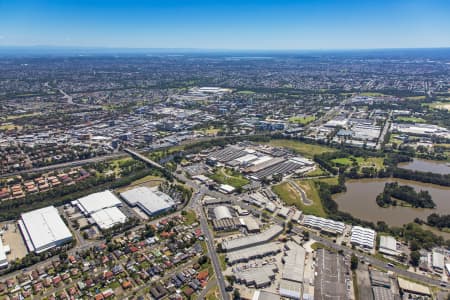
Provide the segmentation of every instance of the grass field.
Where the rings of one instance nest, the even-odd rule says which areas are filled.
[[[427,104],[429,107],[435,109],[450,110],[450,102],[445,102],[437,101],[435,102],[430,103],[432,104]]]
[[[307,173],[306,172],[306,176],[311,177],[319,176],[328,175],[328,172],[322,169],[321,167],[317,166],[316,169]]]
[[[197,133],[201,133],[207,135],[213,135],[213,136],[217,135],[217,134],[220,130],[219,128],[209,127],[211,128],[206,128],[194,131]]]
[[[310,180],[305,180],[303,181],[298,181],[299,186],[304,190],[308,198],[313,201],[313,205],[304,205],[301,200],[300,196],[294,188],[287,182],[276,185],[271,188],[277,194],[279,198],[289,206],[293,205],[295,206],[306,214],[310,214],[318,216],[325,217],[326,215],[321,202],[317,191],[314,182]]]
[[[190,210],[186,210],[186,214],[184,216],[186,219],[186,224],[189,225],[190,225],[198,221],[198,218],[195,212],[196,211]]]
[[[221,184],[227,184],[236,188],[240,188],[244,186],[249,183],[249,180],[242,176],[242,174],[233,171],[229,169],[223,168],[219,168],[215,170],[214,174],[210,175],[209,177],[215,181]]]
[[[23,127],[19,125],[15,125],[11,123],[5,123],[0,125],[0,130],[12,130],[16,128],[19,130]]]
[[[335,177],[323,178],[317,179],[313,179],[314,182],[321,182],[326,183],[330,185],[337,185],[338,183],[338,178],[336,175]]]
[[[385,94],[377,92],[363,92],[365,93],[360,93],[361,96],[373,97],[380,96],[385,96]]]
[[[412,97],[407,97],[404,99],[416,101],[421,100],[427,99],[426,98],[426,96],[410,96]]]
[[[345,158],[340,158],[332,159],[331,162],[333,162],[335,164],[345,166],[351,166],[356,161],[357,164],[356,158],[354,161],[352,158],[353,157],[343,157]]]
[[[218,287],[218,285],[217,285],[213,288],[205,295],[206,299],[207,300],[215,300],[220,299],[220,295]]]
[[[289,118],[289,122],[299,124],[306,125],[314,121],[316,118],[315,116],[311,116],[299,117],[295,116],[297,117],[293,117]]]
[[[362,157],[358,157],[350,156],[352,157],[345,158],[341,158],[333,159],[332,161],[333,163],[345,166],[352,166],[354,161],[355,161],[358,166],[361,167],[374,167],[378,170],[383,168],[383,163],[384,159],[381,157],[370,157],[366,158]]]
[[[401,122],[416,123],[424,123],[426,122],[423,118],[413,117],[400,116],[396,118],[396,120]]]
[[[248,90],[244,90],[242,91],[238,91],[237,94],[250,95],[255,94],[255,92],[253,91]]]
[[[138,186],[153,187],[159,186],[161,183],[165,181],[165,179],[163,178],[151,175],[149,175],[134,181],[131,184],[117,189],[116,192],[121,193],[131,189]]]
[[[280,139],[271,140],[271,141],[267,143],[272,146],[289,148],[307,157],[311,158],[315,155],[317,154],[321,154],[327,152],[332,152],[337,151],[334,149],[326,146],[314,144],[309,144],[293,140]]]

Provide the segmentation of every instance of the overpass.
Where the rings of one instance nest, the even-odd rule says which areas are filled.
[[[129,154],[136,159],[140,160],[156,168],[167,171],[165,167],[144,156],[135,151],[132,150],[128,148],[125,148],[124,151]]]

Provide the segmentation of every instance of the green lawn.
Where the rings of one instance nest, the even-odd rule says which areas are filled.
[[[309,180],[296,181],[303,189],[307,195],[308,198],[313,201],[313,205],[304,205],[301,200],[300,196],[294,188],[287,182],[276,185],[271,188],[277,194],[280,199],[288,205],[293,205],[304,212],[306,214],[310,214],[318,216],[325,217],[326,215],[324,210],[320,199],[314,182]]]
[[[397,121],[411,123],[424,123],[426,122],[423,118],[413,117],[400,116],[396,118]]]
[[[226,255],[224,254],[219,254],[219,258],[221,269],[224,270],[227,268],[227,264],[225,258],[226,260]]]
[[[249,180],[245,178],[242,174],[235,172],[232,170],[224,168],[219,168],[215,170],[214,174],[210,175],[209,177],[215,181],[221,184],[227,184],[236,188],[240,188],[244,186],[249,183]]]
[[[314,182],[321,182],[326,183],[330,185],[337,185],[338,183],[338,178],[336,175],[335,177],[323,178],[317,179],[313,179]]]
[[[360,167],[373,167],[377,169],[378,170],[382,168],[383,168],[383,161],[384,161],[383,157],[366,157],[368,158],[351,156],[349,157],[341,158],[337,158],[330,161],[338,165],[345,166],[352,166],[354,161],[356,161],[357,165]]]
[[[417,101],[419,100],[423,100],[426,99],[426,96],[409,96],[411,97],[407,97],[404,99]]]
[[[440,101],[436,101],[429,104],[430,103],[425,103],[422,105],[431,107],[429,108],[435,109],[450,110],[450,102]]]
[[[253,91],[248,90],[244,90],[242,91],[238,91],[237,94],[250,95],[255,94],[255,92]]]
[[[316,169],[307,173],[306,172],[306,176],[311,177],[319,176],[328,175],[328,172],[322,169],[321,167],[317,166]]]
[[[268,142],[269,145],[277,147],[283,147],[291,149],[307,157],[311,158],[317,154],[321,154],[327,152],[335,152],[336,150],[330,147],[325,146],[316,144],[310,144],[297,141],[293,140],[281,139],[275,139]]]
[[[339,158],[333,159],[330,161],[333,162],[335,164],[345,166],[351,166],[353,163],[353,159],[352,161],[351,157],[347,157],[343,158]]]
[[[360,96],[373,97],[381,96],[385,96],[385,94],[377,92],[363,92],[365,93],[360,93]]]
[[[314,116],[310,116],[300,117],[297,116],[289,118],[289,122],[294,123],[305,125],[306,125],[314,121],[317,118]]]
[[[196,211],[190,210],[186,210],[186,214],[182,215],[186,218],[186,222],[184,222],[188,225],[190,225],[198,221],[198,218],[195,212]]]

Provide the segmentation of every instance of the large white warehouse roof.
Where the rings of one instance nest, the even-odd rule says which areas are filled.
[[[21,230],[28,248],[32,251],[39,253],[60,245],[72,239],[72,234],[60,216],[57,210],[54,206],[50,206],[40,209],[39,209],[22,214],[19,222],[19,226]]]
[[[149,215],[153,215],[167,210],[173,207],[175,203],[171,197],[161,192],[157,191],[153,191],[147,187],[139,187],[126,191],[120,194],[122,198],[132,206],[138,205],[141,209]]]
[[[111,207],[109,208],[103,209],[98,211],[91,214],[91,217],[99,227],[103,230],[108,229],[118,224],[122,224],[126,222],[126,216],[122,213],[120,209],[116,207]]]
[[[232,218],[232,216],[229,210],[226,206],[218,206],[214,208],[214,211],[215,219],[221,220],[220,219]]]
[[[81,198],[77,200],[80,208],[84,213],[90,214],[94,212],[98,211],[102,209],[116,206],[120,206],[122,204],[120,200],[109,190],[105,190],[105,191],[92,194]]]

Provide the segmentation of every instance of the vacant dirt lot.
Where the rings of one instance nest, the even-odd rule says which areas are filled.
[[[9,261],[13,261],[19,258],[23,258],[28,252],[27,248],[23,240],[22,236],[18,227],[16,223],[7,223],[8,230],[4,230],[2,240],[4,245],[9,245],[12,252],[6,256]],[[0,225],[3,227],[6,224],[4,223]]]

